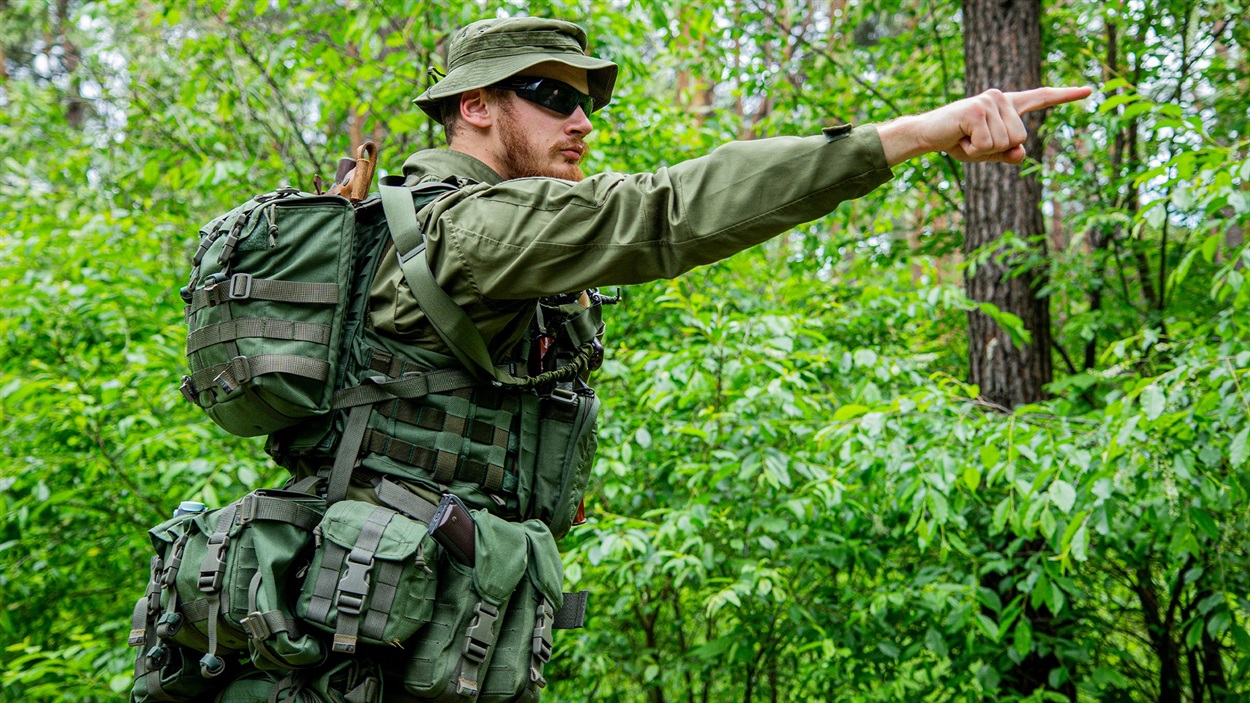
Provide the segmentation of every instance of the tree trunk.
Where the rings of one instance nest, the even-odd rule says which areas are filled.
[[[1037,295],[1046,275],[1040,269],[1008,276],[1014,265],[1010,257],[1000,261],[996,254],[966,277],[966,287],[971,300],[990,303],[1020,318],[1031,336],[1031,343],[1017,346],[990,317],[976,310],[969,313],[970,377],[985,399],[1007,408],[1044,399],[1043,386],[1052,380],[1049,298]],[[1008,92],[1040,86],[1040,0],[963,0],[966,94],[972,96],[994,87]],[[1021,177],[1019,167],[1000,164],[969,164],[965,170],[966,228],[964,251],[969,253],[995,243],[1007,231],[1032,242],[1045,257],[1044,225],[1041,210],[1041,183],[1034,177]],[[1043,118],[1039,111],[1024,116],[1029,135],[1024,147],[1032,157],[1040,157],[1041,149],[1037,131]]]

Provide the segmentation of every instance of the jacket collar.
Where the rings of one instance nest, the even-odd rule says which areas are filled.
[[[442,181],[452,177],[465,178],[476,182],[497,185],[503,181],[502,177],[481,161],[464,153],[448,149],[429,149],[416,152],[403,164],[403,173],[409,182],[420,180],[437,180]]]

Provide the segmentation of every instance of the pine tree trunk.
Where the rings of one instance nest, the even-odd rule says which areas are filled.
[[[1052,380],[1049,298],[1037,296],[1045,275],[1042,269],[1008,277],[1013,261],[992,256],[966,277],[966,290],[973,301],[990,303],[1019,317],[1031,335],[1031,344],[1017,346],[990,317],[979,311],[969,312],[970,376],[986,400],[1008,408],[1045,398],[1043,386]],[[966,94],[972,96],[994,87],[1008,92],[1040,86],[1040,0],[963,0]],[[1035,245],[1045,257],[1044,225],[1041,210],[1041,183],[1034,177],[1021,177],[1019,167],[1000,164],[968,164],[965,170],[966,230],[964,248],[966,254],[995,243],[1008,230],[1023,239],[1037,238]],[[1031,157],[1041,158],[1041,144],[1036,132],[1042,120],[1040,111],[1025,116],[1030,136],[1025,146]]]

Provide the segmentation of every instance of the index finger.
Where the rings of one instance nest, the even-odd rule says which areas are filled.
[[[1018,114],[1025,114],[1029,112],[1083,99],[1092,94],[1092,88],[1086,87],[1045,87],[1024,91],[1008,93],[1007,97]]]

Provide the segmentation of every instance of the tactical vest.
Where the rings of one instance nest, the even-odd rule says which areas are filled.
[[[617,302],[593,290],[539,299],[528,316],[529,333],[501,359],[490,358],[485,341],[462,309],[437,285],[429,266],[416,212],[461,183],[428,183],[409,188],[394,176],[381,183],[381,194],[360,202],[285,188],[259,196],[202,227],[185,300],[190,370],[180,391],[226,430],[244,436],[269,435],[265,450],[294,476],[285,491],[259,490],[222,509],[168,520],[150,531],[155,552],[145,593],[136,606],[130,640],[139,649],[132,699],[189,701],[222,680],[231,701],[334,697],[376,702],[381,675],[357,657],[358,649],[401,647],[408,659],[401,685],[420,699],[450,701],[536,700],[554,629],[581,626],[587,593],[565,594],[557,545],[577,519],[595,449],[598,400],[585,380],[603,359],[601,305]],[[414,347],[380,334],[369,325],[369,294],[382,256],[396,256],[417,302],[451,355]],[[457,495],[471,510],[477,556],[471,566],[456,562],[427,533],[442,495]]]

